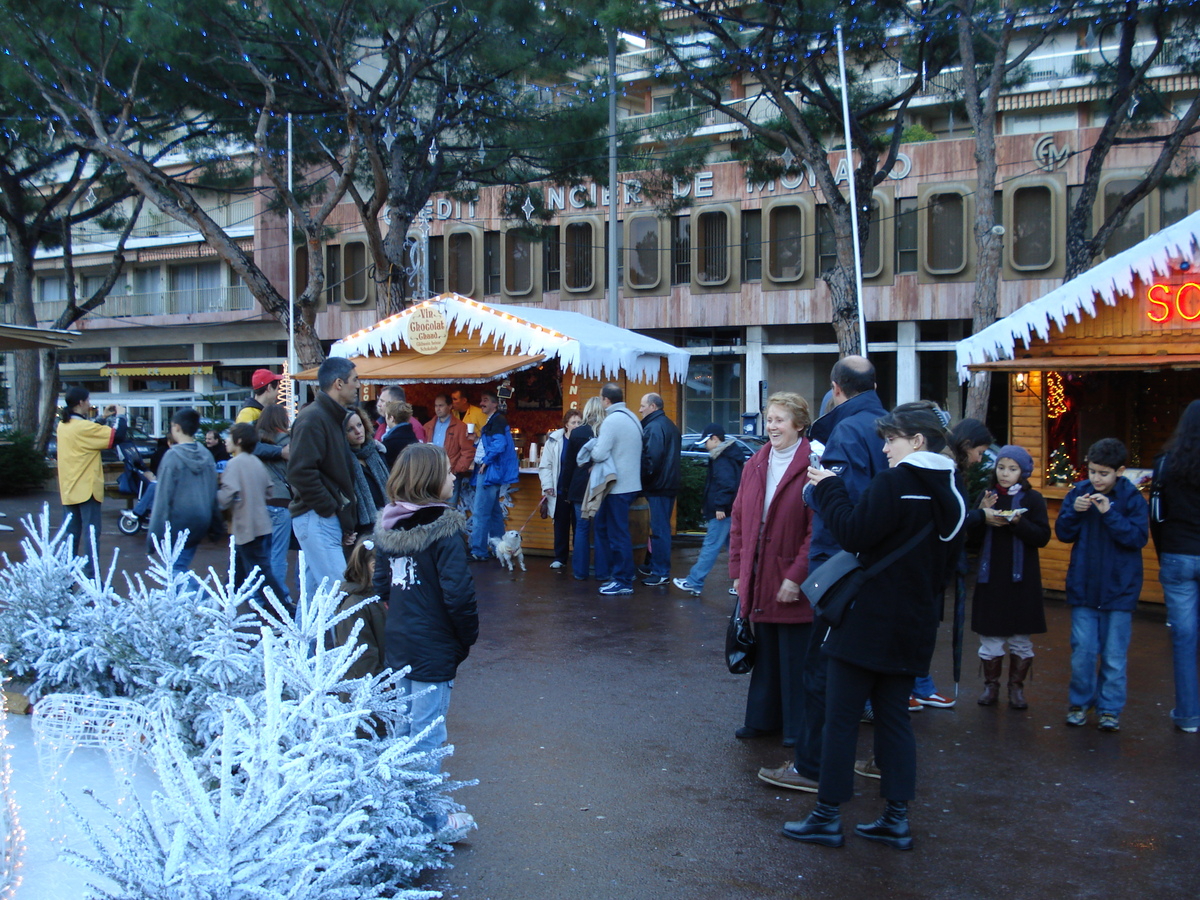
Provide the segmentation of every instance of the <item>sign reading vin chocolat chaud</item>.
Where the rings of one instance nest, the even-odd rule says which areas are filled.
[[[434,354],[441,350],[447,342],[449,331],[447,320],[441,311],[431,306],[418,306],[412,309],[405,322],[405,342],[416,352],[426,355]]]

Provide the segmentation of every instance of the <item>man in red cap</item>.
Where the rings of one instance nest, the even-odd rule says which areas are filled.
[[[265,406],[273,405],[277,402],[279,386],[283,376],[274,373],[267,369],[258,369],[252,374],[251,383],[253,395],[240,410],[235,421],[239,423],[255,423],[260,416]]]

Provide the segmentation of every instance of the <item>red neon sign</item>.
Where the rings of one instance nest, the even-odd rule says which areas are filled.
[[[1200,296],[1189,296],[1190,293],[1200,294],[1200,283],[1187,283],[1175,289],[1172,285],[1158,283],[1151,286],[1146,294],[1151,306],[1146,316],[1155,323],[1167,322],[1176,312],[1180,318],[1189,322],[1200,319]]]

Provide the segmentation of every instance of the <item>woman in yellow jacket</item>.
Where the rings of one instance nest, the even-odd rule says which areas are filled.
[[[104,483],[100,452],[126,440],[127,425],[123,408],[115,406],[116,428],[91,421],[88,416],[94,411],[89,399],[90,393],[82,387],[71,387],[66,393],[62,419],[57,428],[57,467],[60,495],[64,513],[71,516],[68,531],[72,539],[73,552],[86,560],[84,572],[90,577],[94,574],[93,537],[98,551]]]

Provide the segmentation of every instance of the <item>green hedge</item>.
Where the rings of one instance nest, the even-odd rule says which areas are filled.
[[[676,510],[676,532],[701,531],[706,527],[702,515],[702,501],[707,468],[704,461],[684,457],[681,461],[682,477],[682,485],[677,499]]]
[[[0,495],[15,495],[42,489],[50,476],[50,469],[43,455],[37,452],[33,436],[18,431],[0,430],[0,471],[4,472],[4,478],[0,480]]]

